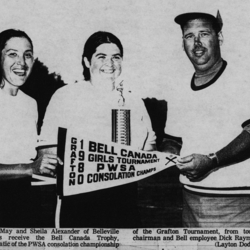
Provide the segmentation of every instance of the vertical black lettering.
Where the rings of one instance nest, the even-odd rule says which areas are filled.
[[[79,161],[84,161],[85,156],[85,152],[83,151],[79,151]]]
[[[80,143],[81,146],[80,146],[82,150],[84,145],[84,140],[81,140]]]

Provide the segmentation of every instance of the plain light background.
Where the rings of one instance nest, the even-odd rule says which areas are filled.
[[[81,56],[84,44],[87,38],[93,33],[100,30],[112,32],[120,39],[124,47],[123,75],[126,85],[139,95],[143,97],[155,97],[159,99],[167,99],[168,89],[173,84],[188,84],[194,71],[182,48],[182,36],[180,28],[174,21],[175,17],[181,13],[199,11],[216,15],[219,8],[224,24],[223,30],[224,40],[222,47],[222,57],[229,62],[235,61],[238,68],[243,66],[247,75],[250,70],[250,14],[250,1],[246,0],[211,0],[207,1],[195,0],[93,0],[0,0],[0,31],[10,28],[20,29],[25,31],[33,41],[36,56],[49,67],[50,72],[55,72],[61,75],[65,83],[71,83],[82,78]]]

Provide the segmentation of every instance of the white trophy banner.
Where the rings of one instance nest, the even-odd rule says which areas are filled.
[[[137,181],[146,178],[176,164],[178,156],[173,154],[163,153],[156,151],[147,151],[137,150],[130,146],[122,145],[115,143],[104,143],[84,138],[69,130],[60,128],[59,130],[58,155],[63,161],[64,163],[63,167],[58,166],[58,174],[57,181],[59,193],[64,196],[68,196],[113,187]]]

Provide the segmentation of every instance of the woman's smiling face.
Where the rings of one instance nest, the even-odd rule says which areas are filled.
[[[86,66],[89,68],[91,78],[101,78],[107,80],[109,79],[113,81],[121,74],[122,68],[122,58],[120,50],[115,43],[105,43],[100,45],[96,48],[96,50],[94,54],[93,54],[90,62],[88,61],[86,57],[84,58]]]
[[[1,54],[1,67],[3,78],[2,80],[5,80],[5,84],[9,85],[10,88],[18,88],[24,84],[31,72],[33,65],[34,60],[33,57],[33,47],[27,39],[23,37],[13,37],[7,41],[5,46]]]

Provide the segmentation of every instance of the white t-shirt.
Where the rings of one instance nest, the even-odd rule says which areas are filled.
[[[238,71],[236,72],[228,65],[217,81],[211,85],[203,89],[196,91],[192,90],[190,84],[190,79],[179,84],[171,87],[168,103],[168,117],[166,125],[165,132],[170,135],[182,137],[183,145],[181,152],[182,157],[195,153],[202,154],[207,154],[215,152],[226,146],[231,141],[242,132],[241,124],[250,117],[250,92],[248,79],[244,80]],[[212,173],[202,180],[197,182],[191,182],[185,176],[181,175],[180,178],[181,183],[198,187],[215,188],[250,187],[249,173],[250,169],[250,160],[245,161],[237,164],[222,168]],[[199,191],[204,192],[201,188]]]
[[[0,115],[1,119],[0,140],[0,163],[5,164],[28,163],[36,157],[37,131],[37,117],[38,119],[37,106],[36,101],[19,90],[16,96],[11,96],[7,94],[0,90]]]
[[[57,144],[58,127],[67,128],[91,139],[96,139],[102,142],[111,142],[112,135],[111,126],[112,128],[111,110],[114,109],[119,108],[118,101],[120,98],[118,91],[103,92],[86,81],[81,81],[61,88],[55,93],[48,105],[40,137],[40,145],[44,145]],[[125,104],[124,108],[131,110],[131,145],[139,149],[143,149],[145,142],[149,144],[154,144],[156,138],[152,128],[150,119],[147,113],[146,109],[142,100],[138,98],[134,98],[132,94],[128,93],[124,95],[125,99]]]

